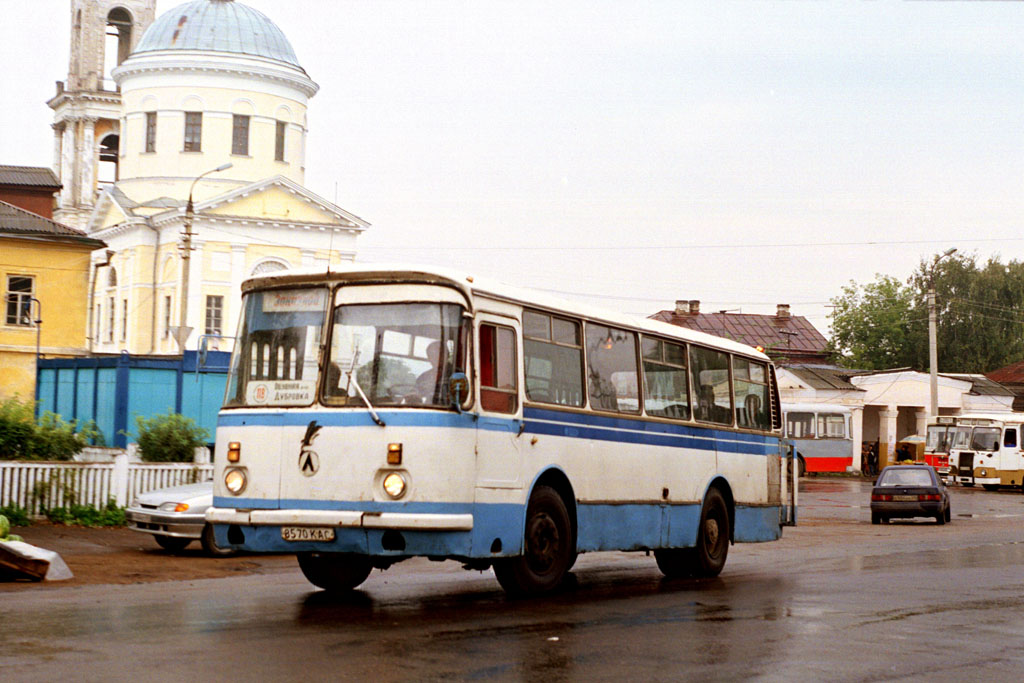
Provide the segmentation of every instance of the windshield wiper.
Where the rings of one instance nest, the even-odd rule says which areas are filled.
[[[351,386],[355,388],[357,393],[365,404],[371,416],[375,423],[382,427],[386,426],[383,420],[379,418],[367,396],[365,395],[354,375],[355,361],[352,366],[346,373],[350,382]]]

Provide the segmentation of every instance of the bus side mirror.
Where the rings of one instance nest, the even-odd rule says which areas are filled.
[[[468,396],[469,384],[466,374],[462,372],[454,372],[449,379],[449,395],[453,405],[461,414],[462,410],[462,405]]]

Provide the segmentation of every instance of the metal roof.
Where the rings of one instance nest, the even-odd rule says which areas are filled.
[[[1020,361],[987,373],[986,377],[991,380],[1005,384],[1024,384],[1024,361]]]
[[[1014,395],[1012,391],[1005,387],[1000,383],[980,374],[967,374],[939,373],[943,376],[972,382],[971,393],[977,395],[1004,396],[1009,396]]]
[[[61,189],[61,184],[51,169],[44,167],[13,166],[9,165],[0,165],[0,185],[28,186],[44,188]]]
[[[78,242],[95,243],[95,248],[106,246],[103,242],[90,237],[84,232],[28,211],[7,202],[0,201],[0,235],[23,237],[71,238]]]
[[[816,389],[865,391],[849,382],[850,371],[833,368],[825,368],[810,366],[793,365],[786,367],[787,371],[798,377],[810,387]]]
[[[277,60],[302,69],[291,45],[281,30],[261,12],[233,0],[194,0],[170,10],[158,18],[145,32],[134,51],[135,53],[168,50],[198,50],[246,54]]]

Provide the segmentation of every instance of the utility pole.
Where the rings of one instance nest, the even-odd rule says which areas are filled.
[[[935,271],[940,261],[956,252],[957,248],[951,248],[942,254],[935,256],[932,266],[929,271],[929,283],[927,296],[929,331],[929,368],[930,390],[930,416],[934,417],[938,415],[937,352],[937,321],[935,283]]]
[[[182,254],[182,278],[180,300],[179,325],[174,333],[180,352],[184,355],[186,342],[192,330],[187,324],[188,297],[189,293],[190,262],[192,247],[192,229],[194,214],[193,192],[196,184],[199,180],[209,174],[226,170],[232,167],[232,163],[229,162],[203,173],[194,179],[190,187],[183,224],[182,241],[180,247]]]

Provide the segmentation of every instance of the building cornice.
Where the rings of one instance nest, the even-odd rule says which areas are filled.
[[[111,73],[119,85],[132,76],[156,73],[212,73],[270,80],[285,84],[302,92],[307,98],[314,96],[320,87],[300,70],[269,60],[253,57],[240,58],[236,54],[203,52],[201,57],[193,56],[192,58],[177,56],[176,52],[167,51],[163,52],[141,53],[128,59]],[[207,58],[211,53],[225,58],[224,60]]]

